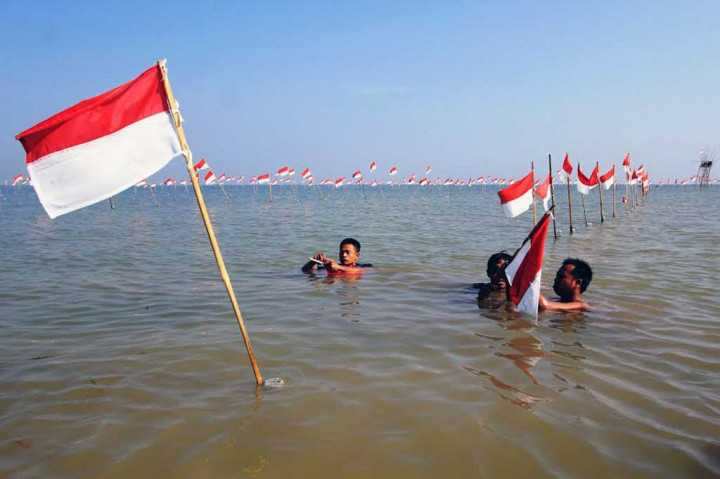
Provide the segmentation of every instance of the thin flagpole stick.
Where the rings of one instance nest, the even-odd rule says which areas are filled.
[[[551,201],[551,205],[553,209],[555,206],[554,195],[552,170],[552,163],[551,154],[548,154],[549,169],[550,175],[550,183]],[[557,236],[556,223],[554,214],[552,218],[553,222],[554,239],[557,240]]]
[[[226,192],[221,182],[219,180],[217,183],[224,195],[228,202],[232,202],[231,198],[229,196]]]
[[[159,207],[159,204],[154,194],[152,187],[149,184],[146,186],[151,196],[156,207]]]
[[[573,234],[574,230],[573,225],[572,210],[571,193],[571,178],[568,174],[566,178],[567,180],[567,192],[568,196],[569,218],[569,228],[570,234]]]
[[[110,197],[109,200],[110,209],[113,210],[115,209],[113,204],[112,197]]]
[[[600,203],[600,212],[601,222],[604,222],[604,211],[603,206],[602,189],[602,185],[599,180],[599,175],[598,177],[598,187]],[[598,172],[598,176],[599,174],[599,162],[596,162],[596,168]]]
[[[194,169],[192,158],[181,121],[179,113],[175,107],[176,103],[173,95],[164,61],[160,60],[158,64],[162,71],[164,84],[182,150],[186,160],[186,164],[204,223],[217,262],[221,277],[230,298],[234,313],[241,331],[246,348],[253,370],[257,384],[262,385],[263,381],[250,343],[250,339],[246,330],[230,279],[225,266],[210,220]]]
[[[612,217],[615,218],[616,216],[616,182],[614,174],[613,175],[613,202],[612,200],[613,210]],[[613,165],[613,169],[614,171],[614,167]]]
[[[269,190],[269,200],[271,204],[273,202],[272,187],[272,180],[271,178],[269,184],[268,182]]]
[[[535,161],[531,162],[532,182],[532,190],[533,206],[534,224],[537,224],[537,213],[536,202],[535,187],[534,166],[534,162]]]
[[[587,228],[588,226],[586,211],[585,205],[584,198],[585,195],[581,194],[582,205],[583,209],[585,225]]]

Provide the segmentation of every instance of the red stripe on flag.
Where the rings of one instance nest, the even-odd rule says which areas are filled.
[[[160,68],[156,65],[147,70],[135,79],[98,96],[83,101],[53,116],[16,136],[27,152],[27,164],[31,163],[51,153],[94,140],[118,131],[136,122],[161,112],[169,110]]]
[[[533,172],[530,172],[528,175],[509,186],[497,192],[502,204],[512,201],[519,198],[525,194],[533,187]]]

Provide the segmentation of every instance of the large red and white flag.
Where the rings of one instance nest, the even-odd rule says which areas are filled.
[[[599,180],[601,184],[603,189],[607,190],[611,188],[615,182],[615,165],[604,175],[600,176]]]
[[[546,236],[549,224],[550,216],[549,211],[541,218],[505,270],[509,285],[508,294],[512,302],[517,306],[519,310],[537,316],[540,293],[540,286]]]
[[[38,197],[49,216],[53,218],[101,201],[115,195],[157,172],[173,159],[183,155],[163,82],[163,74],[159,65],[155,65],[133,80],[95,97],[83,101],[49,118],[16,136],[27,152],[27,168],[32,177]]]
[[[257,182],[260,184],[266,184],[270,183],[270,174],[268,173],[264,174],[257,177]]]
[[[376,169],[376,162],[374,161],[372,161],[369,168],[371,172],[374,172]]]
[[[578,192],[584,195],[588,195],[593,188],[599,184],[598,171],[597,165],[591,174],[589,178],[585,176],[582,172],[579,164],[578,163],[577,174],[578,178],[577,187]]]
[[[397,168],[398,167],[394,166],[390,168],[389,175],[393,175],[397,174]]]
[[[535,190],[535,195],[542,201],[543,205],[544,211],[548,211],[551,198],[550,182],[551,182],[552,177],[549,173],[546,178]]]
[[[528,210],[533,202],[533,172],[531,171],[528,175],[509,186],[499,191],[498,192],[504,212],[506,217],[513,218]]]

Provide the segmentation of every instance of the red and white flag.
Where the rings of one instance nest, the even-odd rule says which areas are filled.
[[[426,175],[429,175],[432,170],[431,166],[429,164],[426,169]]]
[[[376,169],[376,162],[374,161],[372,161],[369,168],[371,172],[374,172]]]
[[[345,178],[344,176],[339,178],[334,182],[334,187],[337,188],[341,187],[344,184]]]
[[[603,189],[608,190],[612,187],[615,182],[615,165],[604,175],[600,176],[599,180],[601,184]]]
[[[205,183],[207,185],[215,184],[217,180],[215,176],[212,171],[213,170],[209,170],[204,177]]]
[[[100,95],[83,101],[49,118],[16,136],[27,152],[27,166],[39,199],[49,216],[53,218],[101,201],[119,193],[160,170],[171,160],[182,155],[180,143],[163,83],[163,73],[159,65],[155,65],[133,80]]]
[[[622,163],[622,165],[627,175],[628,174],[629,176],[630,170],[630,153],[627,153]]]
[[[569,181],[571,177],[573,170],[573,168],[569,160],[569,155],[567,152],[566,154],[563,162],[561,175]]]
[[[227,178],[226,174],[224,173],[222,173],[217,179],[217,181],[221,183],[225,181]]]
[[[375,180],[371,180],[370,185],[372,187],[378,186],[377,185],[377,181]]]
[[[15,176],[12,181],[12,185],[14,186],[23,181],[23,175],[21,174],[19,174]]]
[[[270,183],[270,174],[268,173],[264,174],[257,177],[257,182],[260,184],[266,184]]]
[[[389,175],[392,175],[390,176],[397,174],[397,168],[396,166],[392,166],[390,170]]]
[[[358,170],[352,174],[352,178],[356,180],[360,180],[362,179],[362,175],[361,170]]]
[[[584,195],[588,195],[591,190],[599,184],[598,171],[597,165],[591,174],[589,178],[585,176],[582,172],[579,164],[578,163],[577,174],[578,178],[577,187],[578,192]]]
[[[288,175],[289,171],[289,167],[287,166],[285,166],[278,170],[277,175],[278,176],[284,177],[284,176]]]
[[[306,179],[312,178],[312,175],[309,169],[310,168],[307,168],[301,172],[301,176],[303,180],[308,180]]]
[[[543,205],[544,211],[548,211],[551,198],[550,182],[552,177],[549,173],[546,178],[535,190],[535,195],[542,201]]]
[[[418,181],[419,185],[424,186],[428,184],[428,179],[425,177],[424,177]]]
[[[187,180],[184,179],[180,181],[180,185],[183,186],[187,186]]]
[[[176,180],[172,178],[169,178],[165,180],[163,184],[165,185],[163,186],[170,186],[175,185],[176,181]]]
[[[156,188],[156,181],[153,180],[151,184],[150,183],[150,188]]]
[[[639,176],[636,170],[633,170],[632,174],[631,174],[629,179],[629,183],[631,186],[637,184]]]
[[[508,294],[512,302],[517,306],[519,311],[537,315],[540,295],[540,286],[545,245],[545,241],[549,224],[550,214],[546,212],[526,239],[505,270],[509,285]]]
[[[515,217],[528,210],[533,202],[533,172],[531,171],[528,175],[509,186],[499,191],[498,192],[504,212],[506,217],[511,218]]]
[[[195,171],[199,171],[207,169],[209,169],[209,166],[203,157],[198,163],[194,165],[194,169]]]
[[[135,186],[138,187],[147,187],[148,185],[147,179],[140,180],[142,181],[137,182]]]
[[[290,177],[295,175],[296,171],[294,168],[289,168],[288,172],[288,176],[290,176]]]

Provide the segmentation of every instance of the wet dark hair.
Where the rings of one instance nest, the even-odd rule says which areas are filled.
[[[506,266],[511,262],[512,256],[508,254],[506,250],[502,250],[501,252],[494,254],[489,257],[487,264],[487,270],[488,274],[494,270],[495,266],[499,261],[504,260],[506,261]]]
[[[355,249],[358,254],[360,252],[361,248],[360,242],[353,238],[346,238],[342,240],[340,244],[340,249],[344,245],[349,244],[353,245]]]
[[[571,265],[575,267],[571,272],[573,279],[581,279],[581,293],[585,292],[591,281],[593,275],[591,267],[583,260],[575,258],[566,258],[561,266]]]

